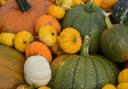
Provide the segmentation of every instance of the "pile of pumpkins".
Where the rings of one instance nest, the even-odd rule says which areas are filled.
[[[0,89],[128,89],[128,41],[127,37],[128,33],[128,0],[0,0],[0,64]]]

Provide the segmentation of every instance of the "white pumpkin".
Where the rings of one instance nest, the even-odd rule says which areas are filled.
[[[40,86],[44,86],[47,85],[51,78],[51,71],[50,66],[46,58],[42,56],[37,56],[39,55],[35,56],[32,56],[28,58],[27,59],[24,65],[24,75],[26,82],[30,85]]]

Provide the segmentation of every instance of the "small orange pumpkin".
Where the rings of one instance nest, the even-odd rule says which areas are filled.
[[[40,42],[36,41],[34,42],[33,42],[27,46],[26,51],[26,55],[27,57],[35,55],[40,55],[44,57],[50,62],[52,61],[52,57],[51,52],[48,47],[44,44]]]
[[[54,29],[55,27],[55,29],[57,33],[58,34],[61,30],[61,26],[59,22],[58,23],[57,19],[50,15],[43,15],[37,19],[36,24],[36,32],[38,32],[39,28],[42,26],[51,25]]]

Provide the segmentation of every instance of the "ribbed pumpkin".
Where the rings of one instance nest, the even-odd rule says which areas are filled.
[[[25,63],[25,58],[22,54],[15,50],[11,48],[6,46],[0,45],[0,89],[16,89],[16,87],[19,83],[20,84],[24,83],[23,71],[24,61]]]
[[[118,1],[114,7],[113,10],[112,16],[115,22],[118,23],[123,23],[128,24],[128,0],[118,0]]]
[[[57,33],[58,34],[61,30],[61,26],[59,22],[58,23],[57,19],[50,15],[43,15],[37,19],[36,23],[35,27],[36,25],[36,32],[38,32],[39,28],[42,26],[50,25],[50,26],[54,27]]]
[[[108,28],[108,30],[105,30],[102,35],[101,38],[100,43],[102,51],[103,52],[105,56],[114,61],[119,62],[123,62],[127,60],[128,60],[128,41],[127,37],[128,31],[128,27],[127,25],[119,24],[112,25],[108,17],[106,17],[106,21]]]
[[[27,46],[26,51],[26,55],[27,57],[36,55],[40,55],[44,57],[50,62],[52,61],[52,57],[51,52],[48,47],[44,44],[40,42],[36,41],[34,42],[33,42]]]
[[[104,29],[105,25],[104,18],[104,14],[103,14],[101,9],[92,5],[94,4],[90,1],[87,5],[81,5],[72,9],[71,9],[68,11],[63,19],[62,24],[62,28],[71,27],[75,28],[76,29],[80,32],[82,37],[84,38],[84,35],[90,35],[91,39],[89,51],[91,53],[96,53],[98,50],[99,46],[99,42],[100,36]]]
[[[88,37],[86,37],[85,42],[84,40],[83,46],[81,50],[81,55],[63,55],[55,59],[55,60],[52,65],[52,78],[50,83],[50,87],[53,89],[100,89],[107,83],[116,84],[117,80],[118,73],[118,69],[117,68],[112,62],[101,56],[95,55],[89,55],[88,52]]]
[[[12,32],[16,33],[23,30],[26,30],[34,34],[34,24],[37,18],[42,15],[47,13],[48,7],[52,4],[47,0],[9,0],[9,2],[5,5],[3,5],[0,9],[0,29],[1,29],[0,31],[4,31],[4,29],[7,29],[5,28],[10,27]]]

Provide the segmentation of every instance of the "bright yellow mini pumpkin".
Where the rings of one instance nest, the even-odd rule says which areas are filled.
[[[0,0],[0,6],[6,4],[7,0]]]
[[[114,85],[110,84],[106,84],[102,89],[116,89],[116,87]]]
[[[15,37],[14,41],[14,45],[16,49],[22,52],[25,52],[25,50],[28,44],[34,40],[33,36],[30,32],[24,31],[20,31],[22,32],[18,32]]]
[[[119,83],[124,82],[128,82],[128,68],[123,70],[119,73],[118,80]]]
[[[83,4],[85,3],[81,0],[73,0],[73,6],[77,6],[81,4]]]
[[[2,32],[0,35],[0,43],[4,45],[11,46],[11,48],[14,44],[13,43],[14,37],[15,39],[15,34],[13,33],[6,32]]]
[[[39,89],[51,89],[51,88],[43,86],[41,87],[37,88]]]
[[[48,10],[48,14],[53,16],[58,19],[62,19],[64,17],[65,13],[65,9],[56,5],[51,5],[53,6],[50,6]]]
[[[38,34],[40,41],[44,42],[47,46],[51,47],[52,46],[56,43],[57,35],[56,31],[55,30],[52,26],[42,26],[44,27],[40,27]]]
[[[72,28],[65,28],[60,34],[60,36],[58,36],[58,41],[62,50],[66,53],[72,54],[76,53],[80,50],[82,43],[82,42],[80,34],[76,29]]]
[[[120,83],[117,87],[117,89],[128,89],[128,82],[124,82],[126,83]]]

